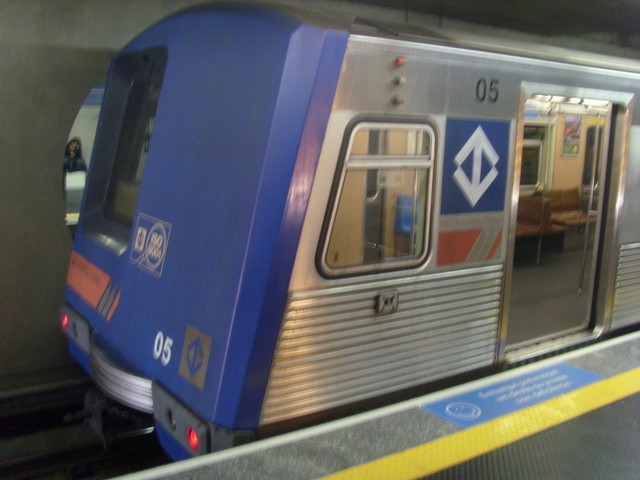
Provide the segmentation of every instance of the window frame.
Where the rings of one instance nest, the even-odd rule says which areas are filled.
[[[317,270],[323,278],[339,278],[368,275],[421,268],[426,261],[432,249],[432,226],[433,212],[436,201],[434,187],[437,163],[438,141],[438,131],[434,123],[426,119],[413,117],[360,116],[351,120],[345,130],[318,244],[315,261]],[[419,255],[410,257],[396,257],[373,263],[333,267],[326,260],[348,171],[357,169],[366,172],[376,170],[400,170],[425,171],[425,194],[422,236],[423,247]],[[367,128],[371,130],[397,130],[426,132],[430,140],[428,155],[357,154],[352,156],[353,144],[357,132]],[[368,192],[365,188],[366,199],[362,202],[369,200]]]

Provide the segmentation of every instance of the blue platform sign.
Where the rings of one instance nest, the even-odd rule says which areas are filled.
[[[567,364],[559,364],[505,381],[491,385],[454,397],[422,406],[423,410],[435,414],[444,419],[462,427],[471,427],[544,401],[598,381],[602,379],[601,375]]]
[[[508,121],[498,121],[449,118],[447,122],[444,156],[442,202],[442,214],[500,211],[504,210],[505,193],[508,165],[510,126]]]

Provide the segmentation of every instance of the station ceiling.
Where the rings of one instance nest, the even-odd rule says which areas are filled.
[[[397,8],[488,26],[547,36],[567,36],[584,38],[640,50],[640,0],[355,0],[360,3]]]

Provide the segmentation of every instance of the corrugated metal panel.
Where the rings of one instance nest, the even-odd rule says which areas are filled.
[[[612,319],[612,328],[617,329],[639,321],[640,319],[640,244],[632,244],[621,247],[619,256]]]
[[[503,274],[501,265],[479,269],[439,274],[292,294],[288,303],[261,416],[262,425],[297,417],[429,382],[433,380],[490,364],[495,360]],[[390,290],[398,291],[398,311],[387,315],[375,315],[374,300],[377,294]]]

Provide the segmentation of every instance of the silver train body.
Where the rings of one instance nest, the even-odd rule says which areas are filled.
[[[515,361],[593,339],[607,332],[638,324],[640,317],[638,289],[640,285],[640,124],[637,113],[640,78],[637,72],[615,71],[615,58],[604,68],[582,65],[579,53],[570,63],[394,39],[354,35],[350,39],[332,111],[292,277],[288,301],[261,420],[270,423],[413,386],[502,361]],[[443,167],[435,164],[431,256],[420,268],[409,271],[331,279],[319,275],[315,255],[331,191],[345,130],[355,117],[365,115],[428,117],[439,136],[433,156],[443,159],[448,117],[508,120],[511,138],[505,210],[497,214],[441,214]],[[594,226],[599,252],[587,259],[596,272],[580,293],[590,295],[588,315],[569,325],[556,318],[558,325],[537,336],[537,329],[515,325],[525,331],[509,343],[511,293],[522,158],[522,137],[529,122],[525,116],[526,100],[537,95],[599,100],[616,106],[605,115],[607,130],[615,123],[615,136],[609,139],[609,177],[604,179],[606,199],[600,197],[598,223]],[[435,252],[447,238],[442,232],[480,228],[485,229],[461,262],[450,268],[439,266]],[[375,299],[386,291],[397,298],[398,308],[389,316],[373,316]],[[504,232],[503,242],[490,261],[485,260],[497,233]],[[496,86],[497,101],[478,98],[492,85]],[[526,322],[537,322],[535,303]],[[400,69],[392,66],[395,58],[406,60]]]

